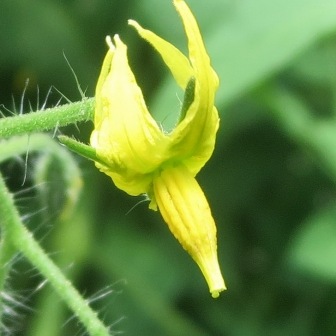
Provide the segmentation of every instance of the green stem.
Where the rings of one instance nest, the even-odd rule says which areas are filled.
[[[8,238],[8,236],[4,233],[6,232],[1,232],[0,251],[0,293],[4,290],[4,286],[5,282],[8,272],[10,264],[11,259],[13,256],[16,250]],[[0,305],[0,310],[1,308],[1,303]]]
[[[71,159],[70,154],[67,150],[61,151],[66,147],[62,146],[54,140],[47,134],[37,134],[18,136],[13,137],[7,140],[3,140],[0,144],[0,163],[4,161],[12,158],[16,156],[22,155],[34,151],[38,151],[44,153],[48,152],[54,155],[59,157],[60,162],[64,162],[64,167],[68,164],[67,160]]]
[[[50,154],[57,160],[60,169],[59,176],[65,181],[65,188],[66,202],[62,211],[62,216],[64,217],[72,212],[74,206],[78,199],[82,184],[81,173],[75,161],[68,150],[52,139],[49,134],[35,134],[19,136],[15,136],[9,139],[0,141],[0,163],[13,157],[37,151]],[[39,174],[35,173],[35,180]],[[40,180],[36,182],[39,184]]]
[[[85,121],[93,119],[94,102],[94,98],[89,98],[75,103],[71,103],[44,110],[20,115],[16,115],[12,117],[0,118],[0,138],[7,138],[14,135],[28,134],[34,132],[39,132],[52,129],[56,127],[64,126],[81,121]]]
[[[10,268],[11,260],[16,250],[9,239],[8,240],[8,235],[5,234],[5,232],[1,231],[0,252],[0,335],[2,331],[2,326],[1,321],[3,320],[4,308],[3,298],[3,294],[5,291],[5,284]]]
[[[78,292],[65,277],[60,270],[46,254],[35,240],[30,232],[24,226],[16,209],[11,195],[8,191],[1,175],[0,176],[0,223],[2,227],[2,232],[18,250],[22,252],[25,257],[29,260],[51,284],[60,297],[62,298],[83,324],[86,328],[90,335],[97,336],[109,336],[108,328],[100,321],[96,314],[89,306],[87,301],[83,299]]]

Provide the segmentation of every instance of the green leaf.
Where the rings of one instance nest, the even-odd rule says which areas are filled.
[[[261,103],[268,107],[272,115],[286,133],[303,148],[308,150],[314,155],[315,161],[329,176],[332,180],[336,181],[336,122],[332,118],[327,120],[314,118],[310,109],[301,101],[299,97],[286,90],[271,86],[268,91],[265,89],[258,97]]]
[[[178,123],[179,123],[184,119],[189,108],[192,103],[193,103],[195,94],[195,78],[193,77],[191,77],[187,84],[185,91],[185,93],[183,103],[181,109]]]
[[[288,262],[295,267],[305,271],[313,275],[336,283],[336,207],[334,207],[324,210],[307,220],[298,231],[291,244],[288,258]]]

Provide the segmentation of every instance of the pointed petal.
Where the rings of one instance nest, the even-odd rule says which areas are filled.
[[[217,250],[216,227],[207,201],[203,192],[196,181],[187,169],[182,166],[178,166],[164,169],[154,180],[153,188],[155,200],[165,221],[168,225],[171,231],[183,247],[191,256],[199,266],[208,284],[210,292],[214,298],[218,297],[220,292],[226,289],[222,275],[219,267],[217,255]]]
[[[193,76],[193,70],[187,57],[180,52],[177,48],[154,33],[149,30],[142,28],[137,22],[133,20],[129,20],[128,23],[136,29],[140,36],[149,42],[158,52],[161,56],[164,61],[171,71],[176,81],[181,88],[184,90],[191,76]]]
[[[115,48],[110,40],[110,50],[106,57],[100,78],[98,82],[96,95],[95,128],[91,136],[91,144],[96,150],[98,156],[102,157],[103,162],[110,163],[108,167],[97,164],[99,168],[111,177],[117,186],[132,195],[136,195],[147,191],[151,173],[163,160],[165,153],[165,146],[167,139],[149,113],[145,104],[142,93],[129,66],[127,58],[127,47],[116,34],[114,38],[116,44]],[[118,166],[118,171],[115,170],[114,166]]]
[[[181,0],[174,0],[174,4],[182,19],[188,39],[189,59],[194,70],[195,82],[195,87],[194,100],[187,112],[185,117],[177,126],[171,134],[173,145],[170,152],[180,158],[185,158],[184,163],[194,175],[200,170],[210,157],[214,149],[216,133],[219,125],[219,120],[218,113],[214,105],[214,98],[216,90],[218,86],[218,78],[211,66],[196,20],[185,2]]]
[[[203,84],[207,83],[210,88],[214,91],[218,86],[218,76],[213,70],[210,65],[210,60],[205,48],[203,41],[197,22],[189,8],[186,3],[182,0],[174,0],[174,4],[177,10],[181,17],[188,39],[189,58],[192,66],[195,72],[195,77],[199,79]]]

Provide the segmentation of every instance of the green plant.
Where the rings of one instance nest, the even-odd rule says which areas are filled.
[[[89,301],[93,294],[112,282],[112,294],[106,295],[97,309],[109,325],[126,316],[121,326],[111,326],[112,331],[119,328],[132,335],[285,335],[331,335],[335,333],[335,213],[336,142],[335,133],[335,59],[336,1],[293,0],[289,1],[228,1],[216,0],[206,3],[190,0],[189,4],[198,19],[213,65],[221,80],[216,102],[221,117],[221,125],[213,158],[199,176],[199,181],[206,192],[218,227],[219,255],[229,290],[215,302],[208,297],[203,280],[198,276],[197,269],[179,249],[158,216],[140,205],[125,215],[137,202],[114,190],[109,180],[96,173],[92,164],[75,159],[81,168],[73,176],[81,176],[84,190],[77,206],[65,194],[67,182],[63,177],[55,185],[55,167],[62,166],[57,153],[70,154],[48,135],[24,135],[34,131],[35,127],[22,129],[20,138],[13,137],[26,119],[35,116],[41,127],[37,131],[60,129],[67,135],[77,134],[79,139],[87,143],[92,126],[77,119],[80,110],[83,121],[92,119],[94,100],[90,99],[41,112],[1,119],[0,132],[6,131],[10,138],[3,140],[1,166],[11,192],[19,191],[27,171],[26,185],[34,188],[21,214],[31,214],[48,206],[50,215],[43,222],[54,228],[48,231],[35,230],[40,221],[32,217],[29,227],[45,250],[58,253],[51,256]],[[92,7],[76,1],[66,3],[49,0],[33,5],[29,1],[15,0],[0,3],[2,53],[0,57],[1,100],[8,108],[11,96],[20,94],[16,83],[25,81],[26,74],[45,91],[53,83],[74,100],[76,94],[60,53],[64,49],[81,82],[88,86],[87,94],[92,96],[100,62],[105,50],[102,38],[107,32],[118,32],[130,42],[130,57],[156,119],[169,129],[173,122],[170,118],[172,107],[180,105],[170,92],[180,92],[171,78],[161,71],[161,64],[132,33],[127,33],[123,23],[131,16],[180,46],[184,46],[169,1],[96,2]],[[80,329],[71,322],[61,326],[71,315],[46,286],[26,304],[34,309],[21,324],[26,335],[72,335]],[[22,261],[13,265],[18,273],[10,275],[3,293],[10,295],[23,288],[37,288],[42,279],[35,282],[21,274],[20,267],[27,271]],[[56,112],[75,107],[75,119],[47,124],[39,118],[45,112]],[[12,260],[14,246],[1,230],[1,265],[13,266],[5,261]],[[23,154],[23,168],[12,169],[13,154]],[[77,121],[81,132],[63,126]],[[10,134],[7,122],[19,123]],[[68,217],[63,221],[61,215],[68,205]],[[154,76],[145,75],[149,65]],[[68,187],[79,192],[80,184]],[[49,190],[39,190],[43,184],[50,186]],[[39,148],[41,141],[48,144],[47,148]],[[1,273],[8,274],[6,267],[1,267]],[[67,270],[71,261],[77,266]],[[43,322],[58,321],[55,326]],[[37,194],[39,205],[33,204]],[[74,162],[70,155],[65,162]],[[45,197],[47,192],[57,198]],[[33,101],[31,90],[26,93]]]

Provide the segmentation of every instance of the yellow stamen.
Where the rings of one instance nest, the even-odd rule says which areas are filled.
[[[207,201],[202,190],[195,179],[184,166],[180,165],[162,170],[154,180],[153,186],[155,199],[160,211],[170,230],[183,247],[191,256],[199,266],[208,284],[210,292],[214,298],[218,297],[220,292],[226,289],[222,275],[218,264],[217,253],[216,227]]]

